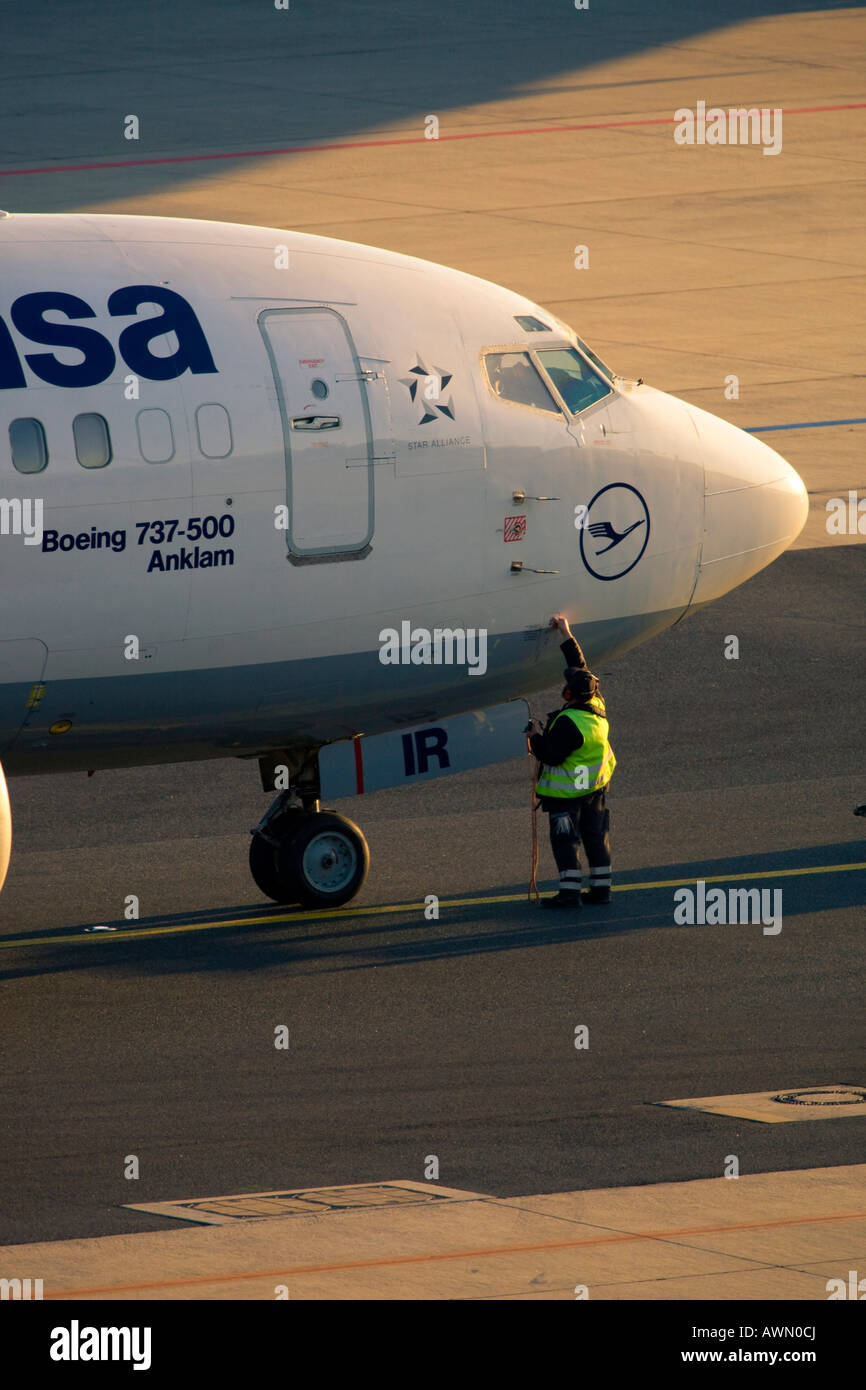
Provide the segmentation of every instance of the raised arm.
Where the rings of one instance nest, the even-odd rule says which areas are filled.
[[[556,615],[551,621],[551,627],[557,628],[565,640],[561,644],[561,649],[566,660],[566,665],[579,669],[587,669],[587,664],[581,648],[572,632],[567,618],[563,615]]]

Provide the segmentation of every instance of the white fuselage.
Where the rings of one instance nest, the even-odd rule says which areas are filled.
[[[399,254],[282,230],[160,218],[17,215],[0,219],[0,493],[5,531],[37,501],[42,505],[42,538],[0,534],[0,757],[12,774],[245,754],[375,732],[530,692],[557,679],[561,654],[543,632],[553,612],[568,613],[592,664],[636,644],[743,581],[782,551],[802,529],[807,505],[801,480],[773,450],[724,422],[649,387],[596,374],[597,400],[569,410],[548,353],[577,347],[574,331],[522,296],[459,272]],[[487,668],[380,661],[381,633],[409,621],[412,629],[485,630]],[[514,397],[494,372],[526,372],[539,374],[554,408]]]

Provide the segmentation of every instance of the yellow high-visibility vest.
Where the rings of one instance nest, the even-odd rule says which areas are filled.
[[[583,744],[560,765],[543,767],[541,775],[536,785],[536,793],[540,796],[555,798],[572,798],[588,795],[604,787],[609,783],[617,762],[608,739],[609,723],[605,715],[604,701],[597,695],[589,701],[596,712],[591,714],[588,710],[567,708],[557,714],[551,724],[551,729],[558,719],[567,716],[573,721],[583,736]]]

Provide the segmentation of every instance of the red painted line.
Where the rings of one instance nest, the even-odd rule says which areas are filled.
[[[500,138],[626,127],[635,127],[674,123],[674,116],[665,117],[602,121],[568,125],[446,134],[431,142],[425,136],[399,137],[375,140],[325,143],[270,149],[159,157],[127,160],[0,170],[0,175],[9,177],[62,172],[71,172],[223,160],[255,159],[296,153],[373,148],[489,138]],[[798,108],[782,108],[783,115],[831,112],[866,108],[866,102]]]
[[[866,1211],[771,1219],[767,1221],[638,1232],[611,1232],[602,1236],[504,1246],[474,1248],[412,1254],[379,1256],[317,1265],[285,1266],[281,1268],[153,1280],[140,1283],[64,1289],[44,1293],[44,1300],[75,1298],[212,1284],[220,1284],[314,1274],[342,1272],[468,1259],[489,1258],[655,1240],[670,1241],[685,1237],[735,1233],[809,1224],[866,1219]]]
[[[353,737],[353,742],[356,777],[356,793],[361,795],[364,791],[364,779],[361,746],[361,735]]]

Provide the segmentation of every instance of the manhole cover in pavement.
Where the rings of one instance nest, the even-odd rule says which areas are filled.
[[[767,1123],[801,1122],[866,1116],[866,1087],[844,1084],[735,1095],[727,1095],[664,1101],[660,1105]]]
[[[773,1100],[779,1103],[812,1106],[848,1106],[866,1103],[866,1091],[845,1087],[834,1087],[784,1093],[773,1096]]]
[[[125,1205],[128,1209],[205,1224],[226,1224],[239,1220],[260,1220],[293,1215],[320,1215],[325,1213],[435,1202],[474,1199],[478,1194],[426,1184],[406,1181],[319,1188],[282,1190]]]

